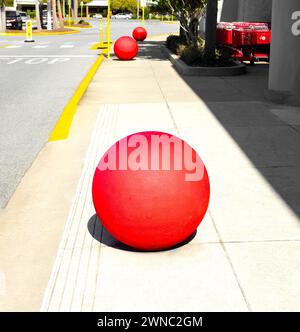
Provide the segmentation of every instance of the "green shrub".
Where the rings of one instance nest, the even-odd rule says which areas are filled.
[[[198,41],[198,44],[199,48],[204,49],[205,45],[205,40],[203,38],[199,37],[197,43]]]
[[[27,16],[31,18],[32,19],[34,19],[36,17],[36,13],[35,10],[27,10],[26,12]]]
[[[177,54],[177,49],[179,45],[187,45],[186,42],[185,38],[181,36],[174,35],[170,35],[167,39],[166,41],[166,45],[168,49],[172,51],[173,53]]]
[[[179,56],[181,56],[185,50],[188,46],[185,44],[178,44],[176,50],[176,54]]]
[[[78,23],[79,24],[85,25],[89,25],[89,23],[81,19]]]
[[[233,51],[229,48],[224,47],[220,47],[216,49],[216,58],[219,59],[228,60],[232,59],[233,53]]]
[[[202,62],[203,60],[203,49],[196,47],[192,45],[190,45],[183,48],[182,49],[179,55],[181,60],[185,62],[188,65],[196,65]]]
[[[215,59],[209,61],[205,60],[204,55],[205,51],[205,41],[201,37],[197,41],[197,46],[190,44],[188,44],[185,38],[176,35],[172,35],[167,38],[166,45],[169,50],[179,56],[180,59],[190,66],[214,66],[212,67],[221,66],[232,66],[232,53],[229,49],[225,48],[220,48],[216,49]]]

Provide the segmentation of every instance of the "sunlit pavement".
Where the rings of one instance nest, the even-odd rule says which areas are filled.
[[[22,181],[19,188],[0,217],[3,236],[0,246],[0,252],[6,257],[3,270],[6,277],[6,295],[1,297],[1,309],[56,311],[258,311],[300,310],[299,264],[300,234],[299,216],[300,126],[299,109],[268,104],[263,98],[267,69],[265,65],[252,68],[247,76],[228,78],[203,78],[179,76],[161,50],[159,39],[150,39],[143,46],[139,58],[131,62],[106,60],[98,71],[81,102],[68,140],[48,143]],[[102,238],[109,235],[99,229],[91,197],[91,181],[95,167],[105,150],[118,139],[130,133],[144,130],[160,130],[179,135],[194,147],[203,159],[210,175],[212,194],[209,210],[195,237],[190,243],[174,250],[157,253],[140,253],[122,250],[112,240],[110,245]]]
[[[284,111],[294,115],[295,109],[266,105],[251,86],[253,78],[263,86],[265,69],[257,67],[246,82],[247,77],[220,79],[195,78],[182,80],[153,41],[145,44],[140,60],[123,64],[114,60],[105,62],[90,87],[82,103],[82,107],[93,105],[98,115],[81,178],[65,230],[51,278],[43,301],[42,310],[81,311],[89,310],[100,311],[207,311],[296,310],[300,308],[300,303],[295,294],[299,294],[300,288],[296,281],[300,274],[298,256],[300,231],[297,206],[292,195],[295,191],[299,194],[299,179],[294,183],[289,179],[299,171],[299,132],[286,119],[275,116]],[[197,236],[188,244],[178,249],[159,253],[135,253],[119,249],[115,242],[104,240],[108,235],[99,226],[91,199],[91,179],[98,160],[112,143],[130,133],[151,129],[164,131],[181,136],[197,149],[208,167],[212,186],[212,198],[208,214],[198,230]],[[106,81],[108,75],[119,81],[118,85]],[[199,95],[210,101],[206,105]]]
[[[0,36],[0,58],[2,87],[0,91],[0,103],[1,107],[0,118],[0,209],[4,208],[23,176],[47,141],[54,127],[64,108],[74,93],[77,87],[97,58],[99,51],[91,50],[91,46],[100,41],[99,20],[90,20],[92,28],[82,30],[78,34],[54,36],[34,36],[35,43],[24,43],[25,36],[17,37]],[[139,25],[140,21],[112,21],[112,27],[111,36],[112,40],[124,34],[130,34],[135,26]],[[150,35],[178,32],[178,24],[164,24],[154,21],[146,23]],[[104,35],[106,23],[103,23]]]

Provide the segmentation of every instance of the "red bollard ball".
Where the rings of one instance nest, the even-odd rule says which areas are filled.
[[[102,157],[95,171],[92,188],[93,200],[96,212],[103,225],[110,234],[118,240],[131,247],[145,251],[154,251],[168,249],[181,243],[193,235],[205,215],[209,204],[210,190],[209,178],[204,164],[194,149],[178,137],[166,133],[149,131],[135,134],[126,137],[115,143]]]
[[[141,27],[138,27],[134,29],[132,34],[133,38],[137,41],[144,41],[147,37],[147,32],[145,28]]]
[[[114,45],[114,52],[117,57],[121,60],[131,60],[137,55],[138,51],[138,46],[136,41],[132,38],[128,36],[124,36],[117,39],[117,40]]]

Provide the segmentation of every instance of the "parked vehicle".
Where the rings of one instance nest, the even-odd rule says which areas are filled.
[[[134,16],[130,13],[118,13],[114,15],[113,14],[111,18],[114,19],[125,19],[127,20],[132,18]]]
[[[7,10],[6,13],[6,27],[7,29],[22,30],[22,19],[19,13],[15,10]]]
[[[24,12],[20,11],[19,13],[21,17],[23,25],[26,25],[26,22],[30,19],[26,12]]]
[[[102,19],[103,17],[100,13],[96,13],[94,16],[95,19]]]

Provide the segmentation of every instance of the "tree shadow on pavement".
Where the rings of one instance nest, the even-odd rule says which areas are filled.
[[[206,104],[213,115],[238,145],[254,166],[295,213],[300,217],[300,127],[287,123],[277,116],[278,112],[288,112],[289,107],[270,103],[265,99],[264,92],[268,87],[268,64],[258,64],[253,67],[249,66],[247,75],[232,77],[195,77],[181,76],[185,82]],[[300,115],[300,108],[297,109]]]
[[[224,77],[203,77],[178,75],[199,98],[205,102],[210,111],[227,132],[234,140],[254,166],[293,211],[296,215],[300,216],[300,123],[289,122],[284,114],[289,111],[300,114],[300,108],[270,103],[265,98],[265,91],[268,87],[269,66],[266,62],[252,66],[247,65],[247,75]],[[147,41],[140,45],[140,54],[141,58],[167,61],[167,58],[162,48],[165,47],[165,42],[157,42]],[[214,136],[207,139],[216,140]],[[179,92],[175,89],[173,94]],[[282,118],[277,114],[283,114]]]
[[[135,249],[122,243],[116,239],[106,230],[96,214],[92,216],[88,222],[87,227],[89,232],[94,239],[99,242],[109,247],[125,251],[138,252],[146,252],[144,251]],[[197,233],[197,231],[195,231],[191,236],[181,243],[173,247],[163,251],[173,250],[183,246],[187,244],[191,241],[193,240]]]
[[[159,41],[147,41],[146,39],[146,41],[138,43],[139,48],[139,52],[138,55],[139,59],[146,59],[160,61],[164,61],[168,60],[166,55],[163,51],[163,47],[165,47],[165,42]]]
[[[143,60],[148,59],[154,61],[166,61],[167,57],[163,51],[163,48],[165,44],[165,42],[151,41],[146,41],[142,42],[138,43],[139,48],[138,55],[134,58],[130,60],[121,60],[116,57],[112,52],[111,57],[112,61],[121,62],[135,62],[135,61],[143,59]]]

